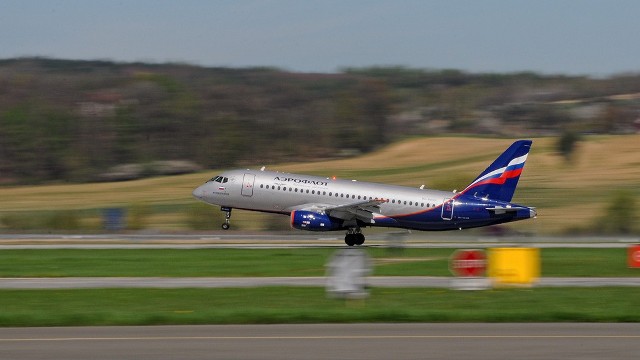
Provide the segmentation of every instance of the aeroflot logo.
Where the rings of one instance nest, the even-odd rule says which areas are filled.
[[[276,177],[275,178],[276,181],[283,181],[296,183],[303,184],[308,184],[324,186],[328,186],[328,182],[320,181],[315,181],[311,180],[294,178],[286,177],[278,177],[280,176]]]

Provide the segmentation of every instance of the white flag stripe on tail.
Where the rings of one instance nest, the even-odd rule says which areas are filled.
[[[494,177],[496,175],[504,173],[508,167],[515,165],[523,164],[526,161],[528,154],[525,154],[525,155],[515,158],[510,161],[507,166],[495,170],[479,178],[469,185],[468,187],[470,187],[475,184],[486,179]]]

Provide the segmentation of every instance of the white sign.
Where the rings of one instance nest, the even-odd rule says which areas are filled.
[[[327,264],[327,280],[326,289],[327,293],[330,297],[354,299],[357,298],[364,298],[368,296],[368,291],[366,287],[366,278],[371,272],[371,260],[368,254],[363,250],[356,248],[340,249],[332,256]]]

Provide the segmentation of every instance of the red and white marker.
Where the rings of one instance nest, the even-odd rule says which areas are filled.
[[[465,249],[463,250],[457,250],[451,255],[449,264],[450,270],[455,276],[462,277],[479,277],[483,276],[486,270],[486,266],[487,262],[485,253],[483,250],[475,249]]]

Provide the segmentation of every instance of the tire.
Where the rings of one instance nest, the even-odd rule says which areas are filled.
[[[355,245],[356,244],[356,240],[354,234],[347,234],[345,237],[345,241],[346,245],[350,246],[350,247]]]

